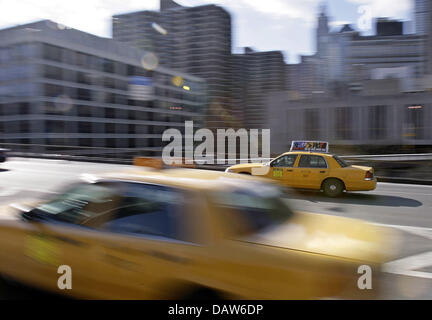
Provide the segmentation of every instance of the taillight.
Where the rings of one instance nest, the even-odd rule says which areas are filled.
[[[365,180],[371,180],[375,177],[373,177],[373,173],[369,171],[367,171],[365,175]]]

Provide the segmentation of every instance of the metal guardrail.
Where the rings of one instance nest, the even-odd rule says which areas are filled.
[[[356,155],[340,156],[348,162],[354,164],[367,163],[368,166],[374,166],[378,181],[382,182],[403,183],[432,185],[432,154],[405,154],[383,155]],[[133,157],[139,155],[126,154],[122,154],[123,157],[115,157],[118,155],[101,156],[99,157],[95,156],[97,150],[93,150],[92,155],[78,155],[64,154],[60,152],[45,153],[23,152],[13,151],[7,152],[9,157],[32,158],[69,161],[107,163],[112,164],[133,165]],[[233,164],[216,164],[212,165],[196,165],[196,169],[201,169],[222,171]],[[275,158],[254,158],[256,159],[231,159],[237,163],[241,160],[245,162],[267,162]]]
[[[92,150],[95,155],[83,155],[67,153],[37,153],[27,152],[9,151],[7,155],[18,157],[41,158],[52,158],[70,160],[79,160],[83,161],[84,159],[88,161],[95,160],[108,161],[113,162],[117,160],[123,163],[132,162],[133,158],[129,159],[114,157],[98,157],[96,151],[98,150]],[[432,152],[427,154],[405,154],[383,155],[359,155],[339,156],[348,161],[389,161],[393,162],[412,161],[432,161]],[[249,163],[258,162],[262,163],[270,161],[276,158],[253,158],[243,159],[225,159],[226,162],[230,161],[237,163],[241,162],[244,163]],[[233,164],[219,164],[215,163],[214,165],[207,165],[210,166],[229,166]],[[214,162],[218,162],[216,158]],[[104,154],[105,152],[100,153]]]
[[[421,154],[402,154],[380,155],[359,155],[341,156],[341,158],[348,160],[362,160],[385,161],[423,161],[432,160],[432,153],[425,153]]]

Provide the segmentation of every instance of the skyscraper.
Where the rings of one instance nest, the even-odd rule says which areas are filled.
[[[430,0],[415,0],[415,17],[416,33],[419,34],[427,34],[428,32],[428,22],[430,18],[429,7]]]
[[[432,2],[430,1],[426,1],[426,11],[427,9],[426,21],[425,25],[427,32],[427,46],[426,50],[427,50],[428,69],[428,73],[432,75]]]
[[[202,121],[205,102],[205,80],[162,67],[145,68],[141,59],[147,52],[114,41],[62,26],[52,21],[41,21],[33,23],[0,30],[0,145],[19,151],[38,153],[55,153],[115,158],[129,158],[134,155],[160,156],[162,151],[162,134],[168,128],[184,129],[184,121],[193,121],[198,124]],[[181,77],[190,91],[174,86],[170,80],[174,77]]]
[[[143,11],[117,15],[113,17],[113,38],[118,41],[147,50],[153,51],[158,59],[160,65],[201,77],[207,81],[209,113],[207,127],[222,127],[223,119],[218,120],[218,115],[231,109],[231,47],[231,16],[227,11],[217,5],[206,5],[194,7],[184,7],[171,0],[160,0],[160,11]]]
[[[264,128],[266,115],[265,104],[268,95],[277,92],[282,91],[286,89],[286,70],[283,53],[279,51],[256,52],[250,48],[245,48],[244,53],[233,55],[233,91],[235,110],[237,111],[235,114],[238,125],[245,128]]]
[[[316,39],[317,43],[316,45],[317,55],[321,57],[326,57],[327,55],[327,49],[329,38],[329,30],[328,17],[326,11],[326,7],[323,3],[320,7],[320,11],[318,19],[318,25],[316,31],[317,32]]]

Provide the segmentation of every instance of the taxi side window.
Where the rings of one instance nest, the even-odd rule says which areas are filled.
[[[297,155],[286,155],[277,159],[272,162],[272,167],[293,167],[295,162],[297,158]]]
[[[179,240],[186,240],[184,236],[180,230],[181,222],[180,218],[184,202],[182,192],[163,186],[134,183],[125,183],[122,185],[123,193],[123,198],[115,212],[112,213],[108,221],[101,226],[102,230],[116,233],[143,236],[155,236]]]
[[[325,160],[322,156],[310,155],[302,155],[299,162],[299,168],[327,168],[327,164]]]

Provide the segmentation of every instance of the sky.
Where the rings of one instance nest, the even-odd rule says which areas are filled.
[[[320,3],[326,3],[331,28],[336,30],[341,25],[345,23],[351,23],[355,26],[359,25],[364,29],[363,34],[373,34],[373,30],[369,28],[370,24],[364,22],[372,21],[368,17],[389,17],[407,21],[413,20],[414,0],[260,0],[177,0],[176,2],[185,6],[193,6],[207,4],[216,4],[221,6],[231,13],[233,24],[233,52],[240,52],[240,48],[248,46],[260,51],[277,50],[283,50],[286,62],[295,63],[299,62],[299,55],[313,54],[315,50],[315,43],[314,36],[317,16]],[[23,24],[43,19],[49,19],[66,26],[104,37],[111,37],[111,15],[141,10],[159,10],[159,0],[9,0],[0,0],[0,28]],[[413,27],[408,24],[408,31],[412,31]]]

